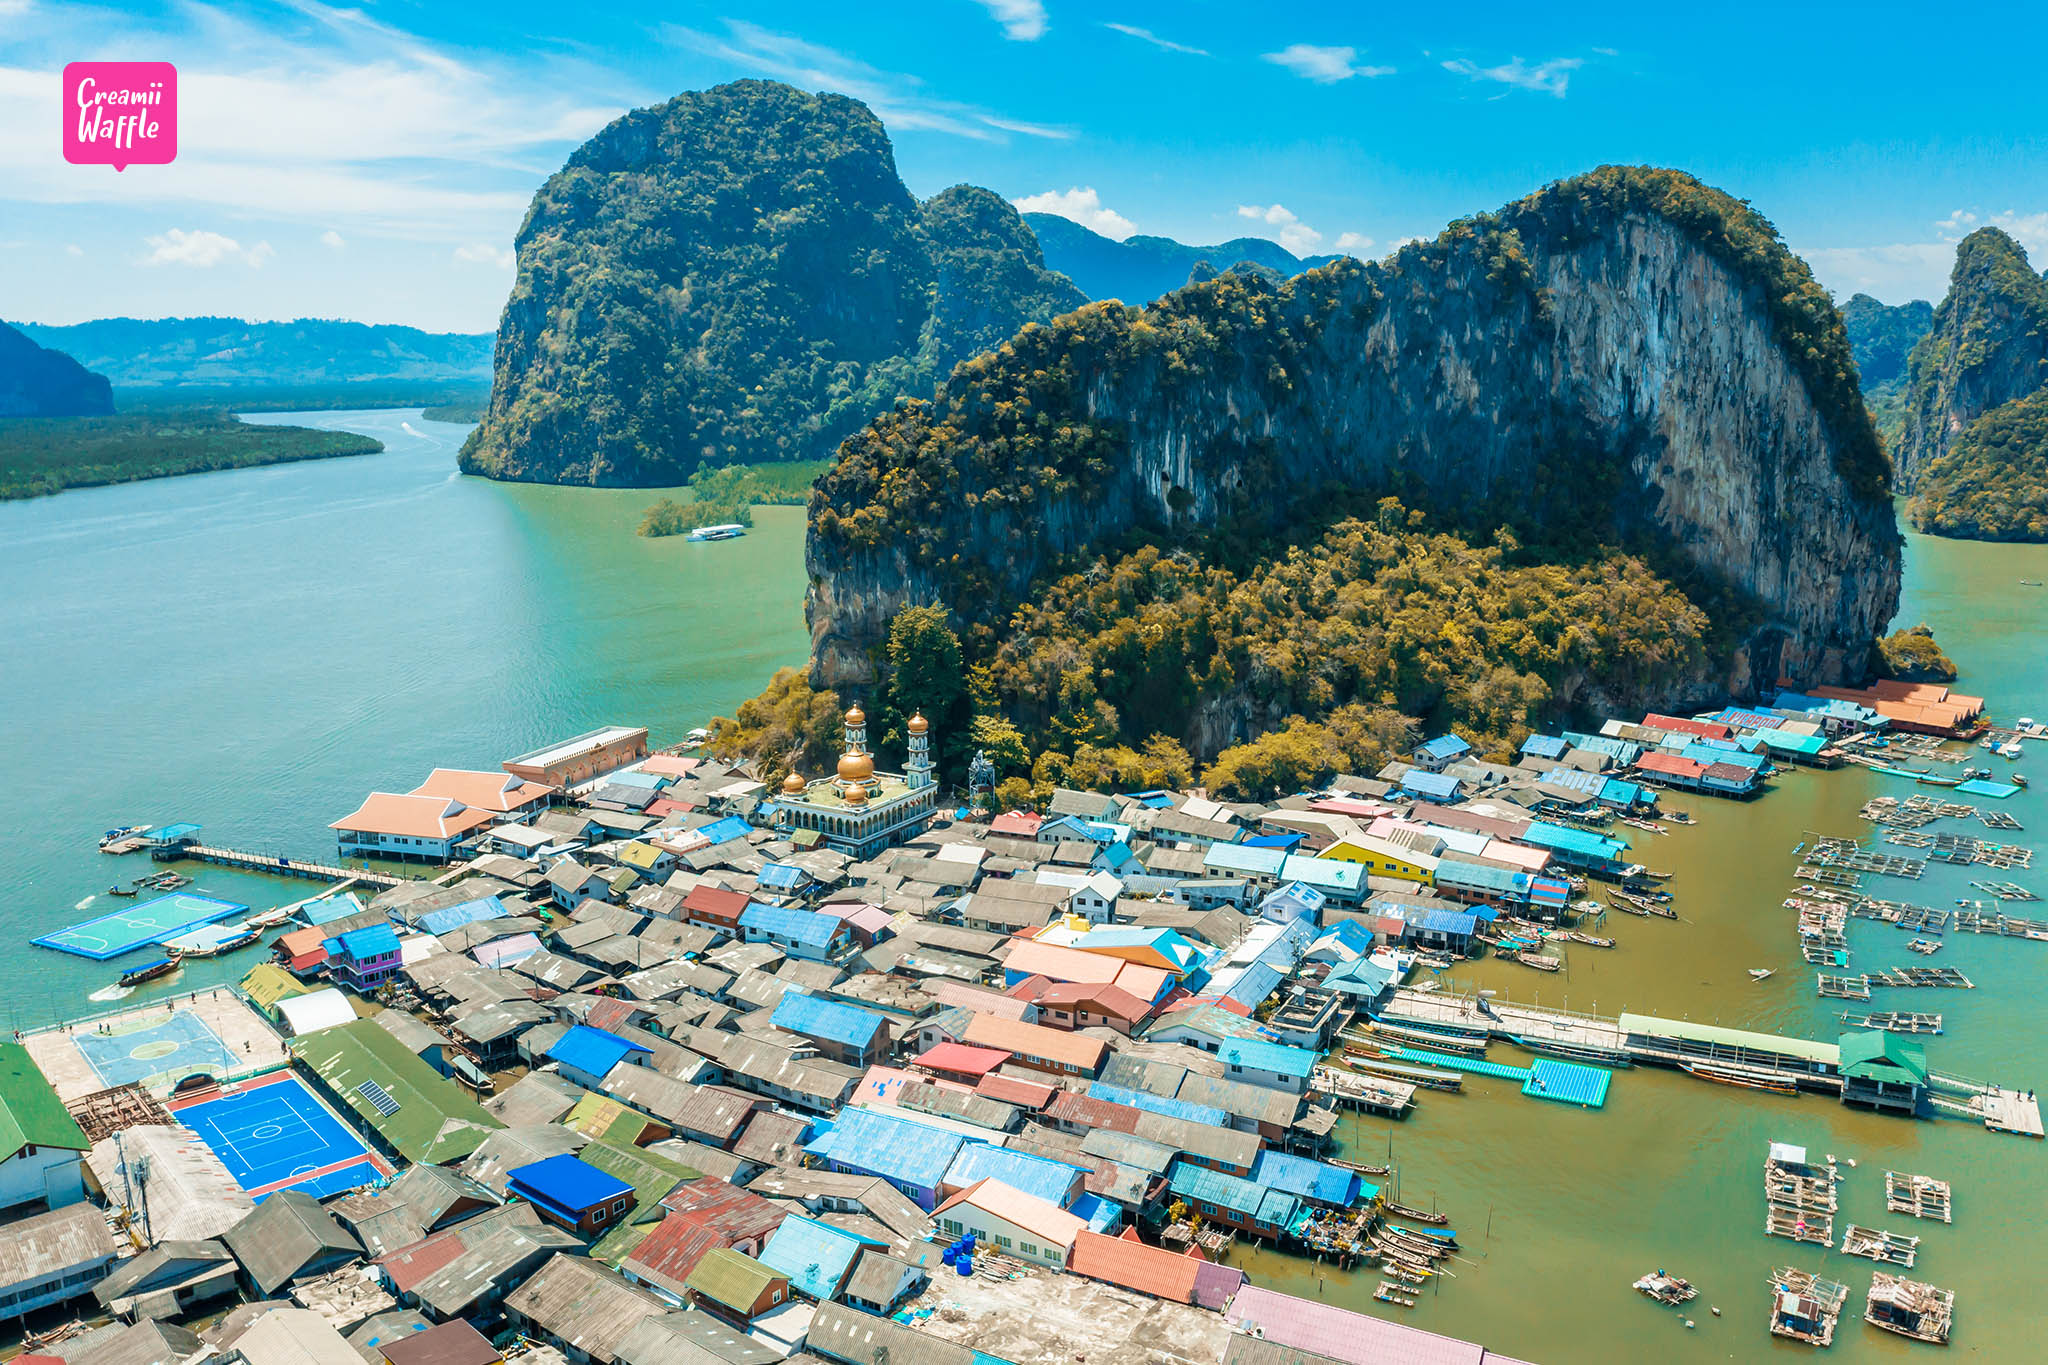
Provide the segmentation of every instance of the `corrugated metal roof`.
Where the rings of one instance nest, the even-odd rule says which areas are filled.
[[[1251,1177],[1255,1182],[1334,1206],[1348,1208],[1364,1193],[1364,1184],[1359,1173],[1296,1155],[1270,1150],[1262,1152]]]
[[[784,993],[770,1016],[774,1025],[794,1033],[851,1047],[862,1048],[869,1046],[886,1023],[883,1016],[845,1003],[814,996],[792,988]]]
[[[842,1110],[830,1128],[804,1148],[813,1156],[925,1190],[936,1190],[966,1139],[958,1134],[873,1109],[854,1106]]]
[[[607,1031],[579,1024],[573,1026],[549,1048],[546,1055],[551,1059],[593,1077],[601,1078],[622,1060],[633,1053],[649,1053],[651,1049]]]
[[[545,1202],[565,1210],[581,1212],[631,1192],[631,1185],[570,1154],[561,1154],[514,1168],[508,1173],[511,1193],[534,1198],[534,1202]]]
[[[1226,1126],[1230,1118],[1228,1112],[1220,1108],[1175,1098],[1164,1098],[1147,1092],[1099,1081],[1090,1083],[1087,1094],[1092,1098],[1211,1126]]]
[[[943,1182],[946,1186],[964,1188],[984,1179],[996,1179],[1011,1187],[1064,1208],[1078,1189],[1084,1171],[1077,1166],[982,1143],[970,1143],[962,1148],[948,1169]]]
[[[836,1296],[854,1261],[864,1248],[886,1246],[882,1241],[861,1236],[807,1217],[792,1214],[776,1229],[760,1253],[760,1263],[787,1277],[792,1288],[813,1298],[827,1302]]]
[[[1271,1226],[1283,1228],[1291,1224],[1299,1212],[1300,1204],[1296,1195],[1179,1159],[1169,1172],[1169,1189],[1178,1197],[1200,1203],[1205,1202]]]

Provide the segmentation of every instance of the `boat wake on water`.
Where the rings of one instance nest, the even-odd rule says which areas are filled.
[[[94,903],[97,898],[97,894],[89,894],[74,905],[74,910],[82,910],[86,909]]]
[[[87,998],[91,1002],[100,1003],[115,1002],[126,998],[134,993],[135,988],[116,984],[104,987],[91,993]]]

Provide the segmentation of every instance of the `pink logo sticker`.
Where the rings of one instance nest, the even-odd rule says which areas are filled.
[[[118,172],[133,164],[168,164],[176,158],[176,68],[168,62],[76,62],[66,65],[63,77],[63,143],[66,162],[84,165],[112,165]]]

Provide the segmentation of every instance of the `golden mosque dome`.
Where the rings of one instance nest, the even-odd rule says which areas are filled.
[[[804,778],[797,772],[792,770],[783,781],[781,789],[785,795],[800,795],[805,792],[807,784]]]
[[[915,735],[921,735],[927,733],[929,729],[929,723],[920,712],[913,715],[907,725],[908,733]]]
[[[849,726],[861,726],[865,724],[866,718],[864,713],[859,706],[855,705],[846,712],[844,718],[844,723]]]
[[[866,804],[868,799],[868,794],[865,788],[860,786],[852,786],[845,792],[844,799],[849,806],[862,806]]]
[[[837,767],[837,775],[840,781],[846,783],[865,783],[874,777],[874,766],[872,758],[868,755],[856,752],[848,752],[839,759]]]

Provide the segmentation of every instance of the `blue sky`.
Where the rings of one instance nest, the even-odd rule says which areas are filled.
[[[450,330],[491,329],[511,281],[511,242],[531,193],[577,143],[623,109],[743,75],[771,76],[866,99],[890,128],[903,178],[921,196],[965,180],[1121,236],[1135,230],[1200,242],[1257,233],[1303,251],[1367,255],[1605,160],[1680,166],[1757,204],[1838,296],[1940,297],[1956,237],[1977,223],[2004,224],[2048,266],[2048,83],[2039,75],[2048,10],[1974,8],[1956,25],[1922,6],[1448,6],[1251,4],[1206,0],[923,0],[919,3],[574,5],[513,0],[372,0],[355,9],[311,3],[139,3],[110,8],[42,0],[0,0],[0,316],[58,323],[110,315],[343,316]],[[180,158],[167,167],[69,167],[60,155],[58,74],[67,60],[172,60],[181,70]]]

